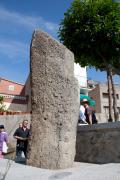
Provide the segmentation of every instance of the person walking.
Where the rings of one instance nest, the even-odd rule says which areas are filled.
[[[7,151],[8,138],[8,134],[5,132],[4,125],[0,125],[0,158],[1,160],[4,156],[5,150],[4,152],[3,146],[4,148],[4,144],[5,142],[6,153]]]
[[[26,159],[27,148],[29,136],[29,130],[27,126],[28,126],[28,120],[23,120],[22,125],[22,127],[17,128],[15,132],[14,133],[13,137],[16,139],[17,139],[16,150],[16,158],[20,158],[22,156],[22,152],[23,152]]]

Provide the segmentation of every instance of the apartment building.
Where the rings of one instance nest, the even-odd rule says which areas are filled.
[[[4,102],[3,102],[5,106],[5,109],[9,111],[20,111],[24,112],[27,111],[27,99],[25,95],[25,89],[24,84],[21,84],[4,78],[0,78],[0,97],[1,95],[4,99]]]
[[[99,122],[108,122],[109,114],[109,105],[108,92],[108,88],[107,84],[97,84],[95,88],[90,91],[89,90],[89,94],[88,92],[89,96],[93,98],[96,102],[95,108],[96,112]],[[115,85],[116,92],[117,102],[117,106],[119,114],[119,118],[120,116],[120,87],[119,85]],[[113,104],[113,99],[112,102]]]

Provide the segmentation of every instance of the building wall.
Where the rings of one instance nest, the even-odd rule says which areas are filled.
[[[108,97],[108,89],[107,84],[100,84],[99,87],[100,87],[100,91],[101,105],[101,113],[109,114],[108,113],[109,102]],[[115,85],[117,100],[117,106],[120,114],[120,86],[116,85]],[[112,104],[113,102],[113,97],[112,99]]]
[[[18,83],[2,78],[0,78],[0,97],[1,95],[4,99],[4,102],[3,103],[5,106],[5,110],[14,111],[24,111],[24,113],[27,109],[27,100],[25,96],[25,89],[24,85]]]
[[[78,81],[79,86],[80,90],[80,94],[83,94],[88,95],[89,88],[87,86],[87,76],[86,67],[82,67],[77,63],[78,64],[74,63],[74,75],[75,77]]]
[[[89,91],[88,95],[95,100],[96,103],[95,106],[96,113],[101,113],[101,100],[100,95],[101,97],[100,93],[100,89],[98,84],[95,88],[90,91]]]
[[[24,85],[18,83],[5,79],[0,78],[0,93],[7,94],[22,95],[24,95],[25,91],[24,93]]]
[[[78,64],[74,63],[74,75],[78,81],[79,83],[80,88],[85,87],[87,87],[87,78],[86,67],[82,68],[84,67],[82,67],[77,63]]]
[[[107,84],[101,84],[100,86],[101,98],[101,102],[102,106],[101,113],[108,113],[108,101],[109,103],[108,98],[108,89]],[[120,86],[116,85],[115,86],[116,93],[117,99],[117,106],[119,110],[120,108]],[[112,98],[112,102],[113,104],[113,100]]]
[[[108,88],[107,84],[99,84],[95,87],[97,88],[95,88],[89,92],[89,96],[90,96],[96,101],[96,105],[95,108],[97,113],[97,117],[100,123],[101,122],[108,122],[109,115],[108,106],[109,108],[108,92]],[[117,99],[117,106],[119,114],[119,118],[120,116],[120,86],[116,85],[115,86],[116,93]],[[112,98],[112,102],[113,104],[113,100]],[[113,115],[113,110],[112,113]],[[114,120],[114,117],[113,118]]]

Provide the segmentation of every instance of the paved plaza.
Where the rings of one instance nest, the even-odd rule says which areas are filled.
[[[16,163],[14,161],[8,160],[2,159],[4,160],[0,160],[0,180],[2,180],[4,175],[6,171],[8,171],[6,176],[5,179],[6,180],[50,180],[120,180],[120,163],[113,163],[100,165],[96,164],[82,163],[74,163],[74,167],[72,168],[61,170],[49,170],[38,168],[33,167]]]

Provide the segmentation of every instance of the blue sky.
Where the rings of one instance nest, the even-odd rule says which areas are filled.
[[[3,77],[17,82],[24,83],[25,83],[26,80],[29,73],[29,50],[32,34],[34,30],[34,29],[39,28],[47,32],[55,38],[57,39],[57,33],[59,26],[60,21],[64,16],[64,12],[69,8],[72,1],[73,0],[0,0],[0,77]],[[105,82],[106,80],[106,75],[105,73],[97,72],[93,69],[89,69],[88,72],[88,77],[95,80]],[[117,82],[120,83],[120,78],[117,78]]]

